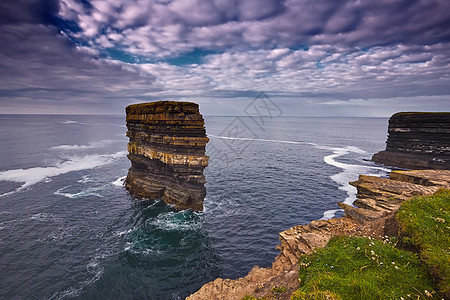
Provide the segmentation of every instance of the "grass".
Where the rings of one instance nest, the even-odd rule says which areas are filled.
[[[256,298],[250,295],[247,295],[243,297],[239,300],[264,300],[264,298]]]
[[[402,229],[402,235],[398,237],[388,237],[383,241],[361,237],[339,236],[331,238],[327,246],[316,250],[311,254],[302,256],[299,261],[300,268],[299,277],[300,288],[290,296],[292,300],[309,299],[321,300],[360,299],[423,299],[427,298],[440,299],[450,299],[450,190],[441,190],[431,196],[414,198],[403,203],[397,213],[397,219]],[[283,286],[272,288],[270,298],[280,295],[286,291]],[[404,246],[419,252],[418,254],[394,247],[400,242]],[[257,299],[250,296],[245,296],[244,300]],[[431,274],[437,281],[437,286],[433,281]],[[439,293],[434,292],[438,287]]]
[[[414,198],[402,204],[397,215],[397,219],[401,226],[403,231],[408,235],[408,242],[419,248],[421,259],[425,261],[429,268],[431,273],[438,279],[440,291],[446,295],[450,295],[450,190],[441,190],[432,196]]]
[[[434,297],[434,286],[430,275],[415,254],[402,250],[394,248],[391,244],[381,241],[360,237],[337,236],[332,238],[326,247],[319,249],[315,252],[300,258],[300,270],[299,274],[300,288],[292,296],[293,300],[304,299],[412,299]]]
[[[282,296],[287,290],[286,286],[282,285],[283,286],[276,286],[272,287],[270,291],[271,293],[272,294],[266,297],[255,298],[255,297],[251,295],[247,295],[241,298],[240,300],[263,300],[278,299],[278,297]]]
[[[271,292],[274,296],[278,296],[286,292],[286,286],[283,285],[278,287],[276,286],[275,286],[271,288]]]

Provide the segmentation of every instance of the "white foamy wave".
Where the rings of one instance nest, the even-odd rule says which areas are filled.
[[[128,234],[134,230],[132,229],[127,229],[129,230],[120,231],[116,231],[116,235],[120,237],[122,237]]]
[[[30,219],[39,221],[44,222],[55,219],[53,218],[55,217],[51,214],[45,213],[36,213],[30,217]]]
[[[297,141],[276,140],[266,139],[249,138],[243,137],[235,137],[219,136],[208,134],[208,137],[219,138],[219,139],[234,140],[250,141],[269,142],[279,143],[292,144],[315,145],[315,144],[307,142]]]
[[[83,175],[81,179],[76,182],[80,183],[88,183],[94,181],[87,175]]]
[[[341,211],[343,210],[340,209],[336,209],[332,210],[329,210],[324,212],[323,217],[320,219],[327,220],[333,218],[335,216],[336,212]]]
[[[89,125],[88,123],[78,122],[80,121],[69,120],[65,120],[67,121],[63,121],[62,124],[74,124],[85,125]]]
[[[236,199],[225,197],[220,197],[216,195],[207,195],[204,200],[204,207],[203,211],[196,212],[194,213],[198,215],[207,214],[213,215],[218,213],[231,216],[237,214],[239,210],[243,209],[239,203],[237,203]]]
[[[124,157],[129,153],[126,151],[120,151],[115,153],[114,153],[109,156],[114,159],[115,159],[123,157]]]
[[[103,140],[101,141],[93,142],[86,145],[61,145],[52,147],[49,149],[58,150],[82,150],[95,148],[99,148],[112,143],[118,142],[118,140]]]
[[[343,163],[335,160],[337,158],[351,153],[362,154],[366,154],[366,151],[354,146],[340,147],[335,147],[323,146],[308,142],[264,139],[240,137],[235,137],[219,136],[208,134],[208,136],[215,138],[230,140],[252,141],[291,144],[295,144],[310,145],[318,149],[325,150],[333,153],[324,157],[324,162],[329,165],[336,167],[343,171],[329,177],[339,185],[339,189],[347,193],[347,197],[343,202],[351,206],[356,199],[356,189],[348,183],[355,180],[356,180],[360,174],[369,174],[367,173],[377,171],[376,176],[383,175],[391,171],[390,169],[367,165],[359,165]],[[329,219],[335,216],[335,213],[343,210],[339,209],[325,211],[322,219]]]
[[[94,196],[99,197],[103,197],[102,195],[97,192],[102,190],[102,188],[101,187],[85,189],[81,191],[76,193],[71,193],[65,192],[63,191],[69,187],[70,186],[66,186],[57,190],[54,194],[57,195],[63,196],[71,199],[75,199],[77,198]]]
[[[66,161],[57,164],[53,166],[43,167],[37,167],[26,169],[14,169],[0,172],[0,181],[6,181],[23,183],[20,187],[12,191],[0,195],[2,197],[13,194],[40,182],[44,182],[50,178],[53,177],[74,171],[78,171],[97,168],[97,167],[111,163],[115,159],[125,156],[128,153],[125,151],[121,151],[116,153],[104,155],[97,155],[75,156],[70,158]]]
[[[195,230],[199,228],[200,224],[196,221],[188,218],[187,220],[185,217],[186,214],[192,213],[188,211],[181,211],[179,212],[172,212],[162,213],[152,220],[149,224],[154,226],[161,230],[169,231],[173,230],[180,231],[184,231]]]
[[[116,186],[120,187],[124,186],[125,182],[125,180],[127,176],[123,176],[117,179],[110,183]]]
[[[367,165],[361,165],[349,164],[336,161],[336,158],[352,153],[360,154],[364,154],[367,152],[354,146],[351,146],[336,148],[324,146],[316,146],[317,148],[331,151],[334,153],[324,157],[324,162],[332,166],[342,169],[341,173],[333,174],[330,178],[339,185],[339,189],[346,192],[347,196],[343,202],[351,206],[356,199],[356,188],[350,185],[349,182],[356,180],[360,174],[367,174],[368,172],[379,171],[376,175],[385,174],[391,170],[385,168]],[[324,212],[322,219],[329,219],[333,217],[337,211],[343,211],[341,210],[330,210]]]

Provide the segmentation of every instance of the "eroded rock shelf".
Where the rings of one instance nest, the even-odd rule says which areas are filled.
[[[298,288],[298,260],[301,255],[308,254],[320,247],[324,247],[333,236],[340,235],[364,236],[380,238],[386,235],[390,236],[397,235],[399,229],[395,218],[395,214],[402,202],[416,196],[422,196],[431,195],[441,188],[450,188],[450,170],[415,170],[411,171],[391,171],[389,179],[370,176],[360,175],[359,179],[351,184],[356,187],[358,192],[354,207],[339,203],[346,213],[344,217],[327,220],[316,220],[306,225],[298,225],[279,233],[280,245],[276,246],[280,253],[275,259],[271,268],[260,268],[255,266],[247,276],[234,280],[219,278],[212,282],[205,284],[199,291],[186,298],[190,300],[205,299],[240,299],[246,295],[252,295],[256,297],[262,297],[270,295],[270,289],[274,286],[286,286],[288,295]]]

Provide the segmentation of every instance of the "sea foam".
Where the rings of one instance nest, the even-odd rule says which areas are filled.
[[[115,143],[118,142],[122,142],[119,140],[100,140],[102,141],[93,142],[86,145],[60,145],[51,147],[50,149],[55,150],[83,150],[103,147],[109,144]]]
[[[301,141],[293,141],[279,140],[263,139],[240,137],[217,136],[209,134],[210,137],[229,140],[253,141],[289,144],[309,145],[319,149],[332,152],[332,154],[326,155],[323,159],[326,164],[339,168],[342,171],[329,177],[330,179],[339,185],[339,189],[346,192],[347,196],[343,202],[346,204],[351,205],[356,199],[356,189],[348,183],[357,179],[360,174],[366,174],[369,172],[377,172],[376,175],[380,175],[378,173],[384,174],[391,171],[391,170],[385,168],[367,165],[362,165],[348,164],[337,161],[336,159],[351,153],[360,154],[366,154],[367,152],[355,146],[337,147],[324,146],[313,143]],[[334,217],[336,212],[343,210],[339,209],[335,209],[333,210],[328,210],[324,212],[322,219],[329,219]]]
[[[12,191],[0,195],[2,197],[13,194],[24,189],[41,182],[44,182],[50,178],[74,171],[78,171],[97,168],[97,167],[111,163],[115,159],[125,156],[127,153],[125,150],[111,154],[106,154],[102,155],[98,154],[94,155],[76,156],[71,157],[67,160],[53,166],[43,167],[37,167],[25,169],[14,169],[0,172],[0,181],[6,181],[23,183],[20,187]]]
[[[368,172],[379,171],[381,174],[386,173],[391,171],[385,168],[367,165],[362,165],[348,164],[336,161],[336,158],[352,153],[360,154],[364,154],[367,152],[354,146],[340,147],[336,147],[316,146],[317,148],[325,150],[332,151],[333,153],[324,157],[324,162],[329,165],[336,167],[342,170],[342,171],[329,177],[339,185],[339,189],[346,192],[347,196],[343,202],[351,206],[356,199],[356,188],[350,185],[349,182],[357,179],[360,174],[367,174]],[[336,212],[341,211],[340,209],[331,210],[325,211],[322,219],[329,219],[334,217]]]
[[[125,180],[127,176],[123,176],[117,179],[110,183],[112,184],[119,187],[123,187],[125,183]]]

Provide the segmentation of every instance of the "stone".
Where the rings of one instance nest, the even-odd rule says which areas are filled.
[[[428,186],[435,186],[450,187],[450,170],[418,170],[404,171],[398,170],[400,171],[394,171],[390,173],[390,178],[393,180],[402,181],[421,185]]]
[[[450,112],[404,112],[395,114],[389,119],[388,134],[388,138],[386,144],[386,149],[373,155],[372,160],[375,162],[390,166],[411,169],[450,169]]]
[[[416,196],[429,195],[434,193],[440,188],[436,186],[424,186],[412,183],[373,176],[364,175],[360,175],[358,180],[354,182],[349,183],[357,188],[357,198],[369,198],[381,201],[390,205],[397,203],[400,203],[412,197]]]
[[[386,215],[386,213],[382,211],[378,210],[373,210],[362,208],[356,208],[341,202],[337,204],[345,211],[346,215],[361,224],[378,219]]]
[[[138,198],[157,199],[161,198],[165,203],[174,205],[177,210],[187,209],[202,210],[206,189],[204,185],[206,181],[203,172],[208,163],[208,158],[205,154],[205,147],[209,140],[206,134],[203,117],[199,112],[198,104],[190,102],[164,101],[130,105],[126,108],[127,134],[129,138],[128,149],[128,158],[132,162],[126,179],[125,186],[132,195]]]
[[[386,236],[396,236],[402,231],[395,217],[396,212],[402,202],[416,196],[422,196],[432,194],[441,188],[450,188],[450,171],[442,170],[417,170],[413,171],[394,171],[390,173],[390,178],[381,178],[372,176],[360,175],[359,180],[351,183],[358,188],[358,198],[355,202],[356,208],[342,203],[337,203],[347,212],[344,217],[325,220],[315,220],[306,225],[298,225],[279,233],[280,244],[275,247],[280,251],[271,268],[262,268],[254,267],[247,276],[234,280],[217,279],[204,285],[201,289],[187,298],[191,300],[198,299],[240,299],[246,295],[271,299],[270,287],[285,285],[288,291],[281,299],[290,299],[290,295],[298,286],[298,260],[300,256],[311,253],[318,248],[324,247],[331,237],[340,235],[363,236],[380,239]]]

